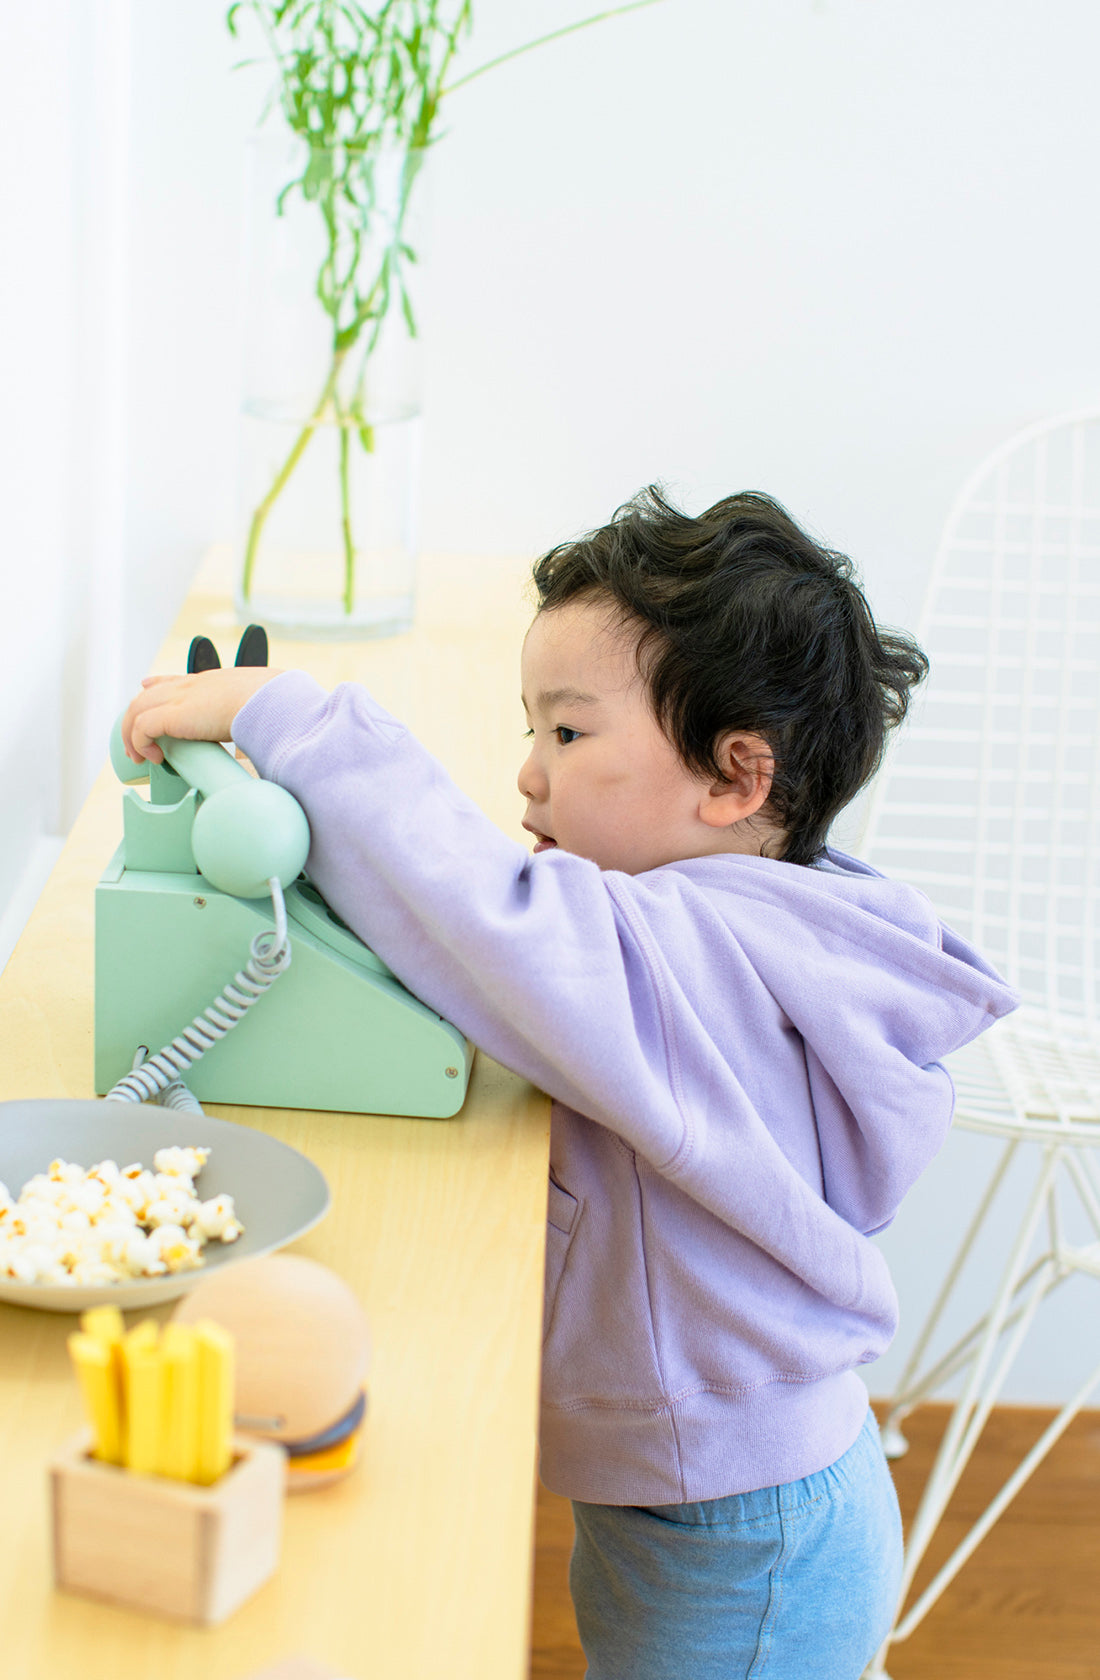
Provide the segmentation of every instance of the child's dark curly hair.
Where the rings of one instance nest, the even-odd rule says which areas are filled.
[[[784,830],[783,860],[808,866],[821,857],[832,820],[873,775],[882,758],[888,731],[905,717],[910,689],[927,674],[928,660],[910,636],[878,630],[846,556],[819,547],[772,497],[754,491],[732,495],[695,518],[678,511],[653,485],[618,510],[610,524],[546,553],[533,567],[540,610],[549,610],[577,597],[607,598],[621,613],[624,624],[641,626],[636,655],[657,720],[689,769],[719,781],[726,779],[717,757],[718,742],[730,731],[754,732],[767,742],[776,762],[767,811]]]

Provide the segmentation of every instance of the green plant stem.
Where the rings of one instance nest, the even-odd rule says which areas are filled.
[[[262,529],[271,510],[309,444],[335,392],[340,369],[347,353],[346,348],[335,352],[332,365],[320,398],[313,412],[303,427],[267,494],[257,506],[251,521],[242,578],[242,593],[245,600],[250,599],[253,570]]]
[[[346,422],[340,426],[339,459],[339,471],[341,506],[341,523],[344,551],[344,573],[343,606],[345,614],[350,615],[353,610],[356,556],[351,519],[349,480],[349,429]]]
[[[374,304],[384,280],[381,274],[373,285],[357,320],[341,331],[342,342],[335,355],[322,395],[263,501],[258,505],[251,524],[243,572],[242,592],[246,600],[250,598],[251,580],[263,527],[272,507],[298,464],[330,402],[334,404],[340,429],[339,450],[339,474],[342,540],[344,559],[343,609],[347,615],[353,611],[357,557],[351,515],[350,495],[348,415],[342,410],[336,383],[343,362],[355,347],[366,322],[375,316],[375,323],[349,412],[353,417],[360,413],[367,362],[382,326],[383,315]],[[414,175],[403,183],[393,244],[400,242]],[[362,446],[367,453],[374,450],[374,428],[362,423],[356,425]],[[328,261],[335,264],[336,236],[334,215],[326,218],[329,242]],[[336,326],[341,299],[338,295],[330,312]]]
[[[512,49],[485,63],[440,91],[440,97],[453,92],[483,74],[499,65],[549,42],[571,34],[612,17],[663,2],[663,0],[630,0],[630,3],[611,8],[566,26]]]

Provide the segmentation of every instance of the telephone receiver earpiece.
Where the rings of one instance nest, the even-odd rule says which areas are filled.
[[[257,624],[249,624],[241,636],[234,661],[235,667],[267,667],[269,660],[268,638],[265,629]],[[199,635],[193,638],[188,651],[186,670],[190,674],[221,668],[221,662],[216,648],[208,637]]]
[[[235,667],[266,667],[269,662],[269,651],[267,634],[264,628],[257,624],[250,624],[242,634],[234,661]]]
[[[220,668],[220,659],[216,649],[210,639],[204,636],[197,636],[192,639],[188,652],[186,667],[187,675]]]

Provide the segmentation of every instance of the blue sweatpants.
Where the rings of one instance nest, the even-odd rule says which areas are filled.
[[[900,1583],[902,1536],[896,1495],[871,1411],[855,1444],[831,1467],[792,1483],[698,1503],[644,1507],[618,1507],[574,1502],[575,1540],[569,1581],[590,1680],[857,1680],[890,1628]]]

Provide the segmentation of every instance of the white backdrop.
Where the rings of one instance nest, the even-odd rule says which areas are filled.
[[[1100,347],[1094,178],[1100,127],[1092,70],[1100,50],[1100,13],[1086,0],[1051,7],[1027,0],[665,0],[503,65],[455,93],[436,167],[427,333],[428,409],[422,524],[426,546],[461,553],[533,551],[603,519],[642,483],[662,478],[694,508],[737,487],[764,487],[858,561],[884,618],[912,618],[950,494],[984,449],[1032,417],[1093,400]],[[230,528],[235,429],[241,141],[261,103],[266,73],[228,71],[234,55],[221,24],[222,0],[144,0],[134,10],[132,338],[130,518],[134,608],[155,594],[163,568],[182,580],[199,545]],[[584,0],[479,0],[462,68],[598,7]]]
[[[1100,366],[1096,160],[1100,155],[1100,11],[1082,0],[665,0],[509,62],[454,94],[436,167],[426,338],[427,406],[422,517],[424,546],[456,554],[534,553],[603,519],[642,484],[659,479],[693,511],[735,488],[764,488],[858,564],[881,620],[912,622],[951,494],[983,452],[1032,418],[1097,401]],[[203,549],[230,536],[234,519],[242,147],[267,87],[267,72],[236,71],[221,0],[44,0],[29,12],[0,16],[0,51],[19,68],[0,116],[5,359],[0,397],[0,457],[6,464],[1,553],[7,610],[0,625],[0,911],[44,837],[64,831],[100,758],[104,730],[163,636]],[[909,1318],[922,1301],[984,1160],[980,1140],[955,1139],[885,1239]],[[478,0],[460,71],[600,7],[596,0]],[[1073,1382],[1072,1305],[1020,1366],[1016,1398],[1051,1399]],[[877,1392],[889,1386],[893,1355],[871,1375]]]

